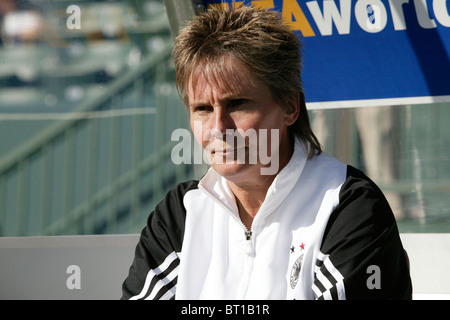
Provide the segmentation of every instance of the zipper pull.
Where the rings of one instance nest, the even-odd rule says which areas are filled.
[[[252,239],[252,231],[250,230],[246,230],[245,232],[246,244],[247,242],[246,249],[246,253],[248,256],[252,256],[253,252]]]

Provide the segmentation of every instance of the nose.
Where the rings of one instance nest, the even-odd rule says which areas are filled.
[[[211,131],[211,135],[215,137],[220,139],[224,139],[226,132],[227,129],[234,129],[234,122],[229,113],[223,108],[216,108],[214,112],[213,122],[214,120],[213,126]]]

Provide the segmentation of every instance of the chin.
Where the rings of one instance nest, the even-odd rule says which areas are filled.
[[[212,167],[215,171],[228,180],[242,179],[246,180],[255,174],[256,165],[252,165],[235,163],[231,163],[229,164],[212,164]]]

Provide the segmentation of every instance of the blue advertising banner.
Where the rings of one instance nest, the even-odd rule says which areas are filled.
[[[222,6],[243,4],[270,8],[279,12],[295,33],[301,38],[304,48],[303,84],[309,108],[406,104],[450,101],[450,0],[330,0],[316,1],[294,0],[220,1],[206,0],[205,5],[217,5]]]

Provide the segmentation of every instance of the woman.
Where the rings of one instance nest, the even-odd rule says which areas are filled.
[[[180,95],[187,108],[194,135],[207,155],[211,168],[201,180],[182,183],[172,190],[150,215],[137,246],[135,258],[123,287],[123,299],[411,299],[411,286],[407,258],[402,246],[392,211],[382,193],[372,181],[359,171],[323,153],[310,127],[301,80],[300,42],[275,12],[243,6],[235,9],[210,9],[200,14],[181,31],[175,42],[173,55]],[[263,151],[270,155],[270,163],[262,156]]]

